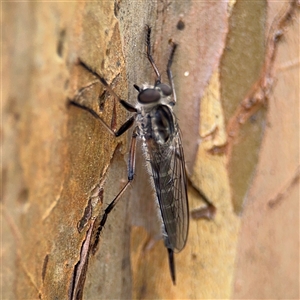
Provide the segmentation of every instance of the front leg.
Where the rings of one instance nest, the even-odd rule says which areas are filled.
[[[128,111],[137,113],[137,109],[132,105],[126,101],[120,98],[112,89],[103,77],[102,77],[88,66],[83,61],[79,60],[79,64],[89,72],[97,78],[95,80],[79,90],[74,98],[74,99],[69,100],[69,104],[77,107],[89,112],[91,114],[97,119],[98,119],[103,126],[108,130],[108,132],[117,137],[120,136],[128,130],[133,124],[135,120],[136,114],[130,118],[117,130],[115,130],[116,116],[115,106],[114,105],[111,127],[99,116],[97,112],[90,108],[77,102],[77,99],[82,95],[84,91],[100,81],[113,97],[118,100],[119,103]]]

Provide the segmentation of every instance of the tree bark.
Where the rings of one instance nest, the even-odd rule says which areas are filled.
[[[280,3],[239,1],[235,3],[186,1],[101,1],[91,2],[42,3],[38,2],[2,3],[2,118],[2,218],[3,299],[106,299],[295,298],[299,298],[299,259],[298,255],[299,233],[299,137],[299,12],[297,1]],[[113,97],[94,76],[79,64],[79,59],[106,80],[117,95],[135,105],[137,93],[132,84],[153,83],[154,75],[145,55],[145,24],[151,25],[154,57],[165,81],[170,39],[179,45],[174,61],[173,70],[177,100],[175,110],[181,129],[189,179],[189,201],[191,212],[205,204],[198,191],[202,191],[216,207],[217,213],[213,221],[191,219],[188,243],[183,251],[175,256],[178,283],[173,287],[169,272],[167,253],[161,239],[154,198],[142,153],[138,154],[134,182],[109,216],[98,245],[94,248],[98,223],[103,211],[127,181],[127,158],[130,134],[115,138],[89,113],[69,104],[71,99],[94,109],[108,124],[115,123],[118,128],[129,116],[120,105],[114,105]],[[281,31],[284,39],[278,38]]]

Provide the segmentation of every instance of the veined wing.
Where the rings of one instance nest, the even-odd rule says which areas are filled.
[[[182,250],[185,245],[187,239],[189,222],[189,214],[187,192],[184,156],[179,130],[175,136],[165,144],[161,145],[156,143],[150,139],[147,143],[151,168],[157,196],[159,203],[167,237],[165,237],[166,246],[171,249],[179,251]]]

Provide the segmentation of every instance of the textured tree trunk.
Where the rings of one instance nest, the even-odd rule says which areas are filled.
[[[299,299],[299,86],[299,9],[296,1],[287,2],[241,1],[232,2],[166,1],[101,1],[97,2],[10,2],[2,3],[2,153],[2,299],[143,299],[260,298]],[[188,242],[184,250],[175,256],[178,283],[173,287],[169,271],[167,253],[161,239],[154,198],[142,154],[138,153],[134,182],[111,213],[96,245],[98,227],[103,211],[127,181],[127,155],[131,133],[115,139],[90,113],[69,104],[69,99],[93,108],[109,124],[122,125],[130,115],[119,105],[114,105],[113,97],[94,76],[79,64],[79,59],[107,80],[116,94],[135,105],[137,93],[132,84],[154,83],[154,75],[145,55],[145,24],[151,25],[154,57],[165,81],[170,39],[179,45],[174,61],[173,70],[177,100],[175,110],[181,130],[189,179],[189,204],[194,216],[205,203],[198,191],[202,191],[217,209],[214,221],[191,218]]]

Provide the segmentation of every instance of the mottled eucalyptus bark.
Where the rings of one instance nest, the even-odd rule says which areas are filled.
[[[299,298],[299,248],[299,80],[299,8],[297,2],[251,1],[222,2],[208,1],[125,1],[88,2],[2,2],[2,205],[2,299],[156,299]],[[181,130],[190,185],[188,190],[190,210],[198,209],[204,203],[197,191],[202,191],[216,207],[216,215],[213,221],[191,219],[188,241],[183,251],[176,255],[177,286],[172,285],[165,251],[155,210],[154,193],[149,184],[143,155],[138,156],[134,182],[110,215],[97,245],[97,227],[104,208],[116,195],[127,180],[128,136],[115,138],[90,114],[69,104],[84,86],[89,86],[78,99],[93,109],[109,124],[121,125],[129,116],[120,105],[115,105],[112,95],[99,83],[94,83],[95,77],[78,65],[78,57],[109,83],[116,94],[134,104],[138,96],[132,84],[153,83],[153,73],[147,62],[144,45],[144,28],[147,23],[153,28],[153,55],[160,69],[164,68],[169,55],[169,39],[179,44],[172,68],[177,96],[176,113]]]

